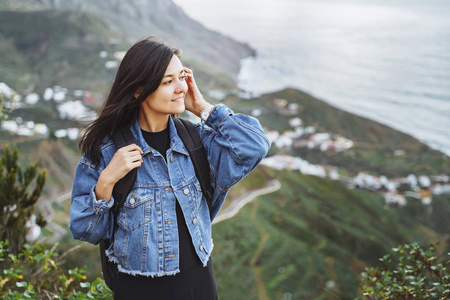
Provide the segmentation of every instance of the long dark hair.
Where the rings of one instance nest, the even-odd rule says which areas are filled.
[[[158,88],[173,55],[180,56],[180,51],[165,44],[161,41],[154,37],[149,37],[139,41],[128,50],[119,67],[113,84],[100,112],[99,117],[88,126],[78,146],[94,164],[98,164],[100,157],[100,145],[103,138],[112,134],[116,128],[120,128],[131,125],[137,118],[139,110],[139,105],[151,94]],[[136,100],[135,95],[138,88],[143,88],[139,96]]]

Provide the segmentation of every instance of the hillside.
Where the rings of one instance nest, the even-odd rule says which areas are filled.
[[[105,22],[94,15],[80,11],[61,10],[41,11],[0,11],[0,48],[4,57],[0,62],[0,82],[4,82],[18,91],[27,92],[42,92],[44,88],[57,85],[72,89],[80,89],[105,94],[114,77],[119,61],[116,55],[126,51],[133,43],[109,27]],[[182,55],[183,64],[196,71],[198,83],[205,88],[205,96],[209,96],[209,90],[234,90],[236,85],[231,75],[217,65],[212,65],[197,57],[185,51]]]
[[[282,152],[302,157],[312,163],[337,166],[353,175],[361,171],[367,171],[373,174],[392,176],[406,176],[412,173],[427,175],[448,174],[450,167],[450,158],[444,154],[431,148],[414,138],[408,135],[376,122],[341,110],[298,90],[292,89],[287,89],[266,94],[258,98],[238,101],[230,97],[227,102],[237,111],[250,114],[255,110],[261,111],[259,118],[264,126],[269,130],[275,130],[279,132],[295,130],[289,123],[293,118],[301,118],[304,127],[314,126],[316,133],[323,132],[342,136],[352,140],[355,144],[348,151],[340,152],[326,151],[297,147],[279,150]],[[289,104],[295,104],[294,109],[288,110]],[[277,106],[281,99],[285,105]],[[279,151],[274,149],[272,153]]]
[[[154,35],[162,38],[172,44],[183,49],[187,56],[199,58],[210,66],[217,66],[234,79],[236,79],[240,66],[239,60],[255,53],[248,45],[236,41],[217,32],[209,30],[198,22],[188,17],[183,10],[170,0],[132,0],[128,1],[112,0],[87,1],[75,0],[68,0],[58,1],[46,0],[42,1],[34,0],[4,1],[9,4],[2,4],[12,10],[71,10],[88,12],[104,20],[112,30],[117,32],[131,41],[135,41],[145,36]]]
[[[358,279],[365,266],[378,264],[378,259],[396,245],[413,241],[424,243],[441,239],[441,252],[450,246],[443,238],[450,224],[448,220],[438,225],[422,221],[435,219],[446,220],[444,215],[450,213],[450,196],[442,196],[434,200],[429,210],[423,210],[423,204],[411,202],[406,208],[387,207],[381,196],[376,193],[349,189],[340,182],[288,171],[271,173],[282,183],[282,187],[278,192],[263,196],[242,209],[236,217],[213,226],[213,233],[215,248],[213,258],[219,291],[222,299],[331,299],[354,299],[358,294]]]
[[[99,55],[100,51],[107,51],[112,56],[113,52],[126,46],[125,40],[112,30],[101,20],[93,15],[78,11],[38,11],[24,12],[0,11],[0,45],[5,44],[9,45],[11,55],[15,54],[17,58],[10,60],[17,63],[10,66],[11,62],[7,60],[1,60],[5,67],[1,72],[0,80],[19,90],[29,89],[40,92],[46,87],[56,85],[61,85],[68,88],[101,91],[114,75],[114,71],[105,68],[106,59],[101,59]],[[9,72],[15,72],[19,60],[23,62],[22,72],[17,74],[14,81],[10,84],[11,77]]]

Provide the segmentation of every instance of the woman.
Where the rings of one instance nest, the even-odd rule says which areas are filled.
[[[106,253],[109,259],[117,263],[119,272],[114,299],[218,299],[210,255],[213,247],[211,236],[211,221],[217,214],[225,199],[229,188],[249,173],[267,153],[270,144],[257,120],[241,114],[235,114],[223,104],[213,106],[206,102],[196,85],[192,70],[183,67],[179,59],[179,52],[154,38],[148,38],[138,42],[130,48],[119,67],[114,83],[99,116],[87,129],[80,143],[80,148],[84,153],[77,166],[72,191],[70,229],[74,238],[96,244],[102,239],[115,239]],[[211,215],[187,151],[175,129],[172,115],[181,113],[186,109],[200,117],[202,122],[196,125],[206,150],[211,172],[211,185],[214,189]],[[114,184],[134,168],[138,168],[136,181],[119,213],[115,230],[111,208],[114,202],[112,194]],[[129,125],[137,142],[117,150],[110,138],[114,130]]]

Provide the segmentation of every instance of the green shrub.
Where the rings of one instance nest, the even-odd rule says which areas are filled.
[[[13,146],[12,151],[7,144],[3,151],[3,155],[0,159],[0,240],[4,240],[8,239],[10,242],[10,251],[15,254],[19,252],[26,240],[26,236],[28,229],[26,224],[35,212],[36,204],[41,194],[45,184],[46,170],[39,170],[39,159],[35,164],[31,164],[23,170],[18,162],[19,160],[19,153],[17,147]],[[37,214],[37,225],[43,227],[47,224],[41,214]]]
[[[37,244],[33,245],[25,244],[21,252],[17,255],[10,252],[8,248],[9,243],[7,241],[0,241],[0,264],[1,268],[0,281],[0,299],[58,299],[62,300],[83,299],[113,299],[113,294],[102,279],[98,278],[91,283],[86,281],[86,271],[87,267],[71,269],[65,272],[60,268],[64,253],[60,256],[52,249],[46,249]]]
[[[427,249],[423,249],[416,243],[395,247],[393,250],[396,255],[392,256],[388,254],[381,258],[383,265],[375,268],[366,268],[367,273],[364,274],[361,286],[364,299],[450,299],[450,260],[439,259],[436,253],[436,244],[430,244]]]

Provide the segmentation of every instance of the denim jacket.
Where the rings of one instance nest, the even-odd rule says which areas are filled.
[[[216,106],[205,124],[200,123],[196,125],[206,149],[211,171],[211,184],[214,189],[211,217],[192,163],[187,151],[175,128],[172,118],[169,119],[170,133],[170,147],[167,152],[167,163],[160,153],[148,146],[143,137],[137,121],[131,126],[131,130],[136,139],[136,143],[143,151],[143,164],[138,168],[136,181],[123,206],[119,212],[114,239],[106,253],[110,260],[118,263],[119,271],[133,275],[156,276],[174,275],[179,272],[179,253],[178,230],[176,212],[176,200],[180,205],[196,252],[203,265],[207,265],[213,246],[211,235],[211,222],[219,211],[227,195],[228,189],[253,170],[267,153],[270,143],[257,119],[241,114],[235,114],[223,104]],[[72,191],[69,227],[74,238],[96,244],[102,239],[110,239],[113,235],[113,214],[111,208],[115,202],[113,196],[109,202],[104,199],[97,199],[94,190],[100,174],[110,161],[117,150],[112,140],[106,137],[101,146],[101,158],[99,164],[94,165],[83,155],[78,163],[74,178]]]

